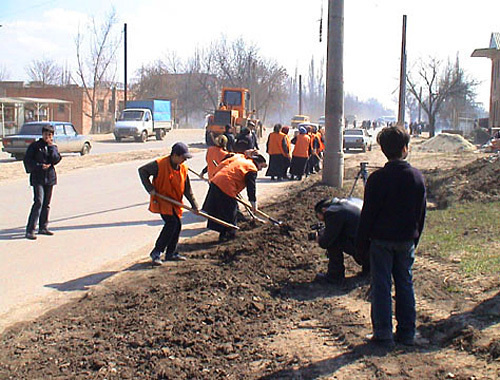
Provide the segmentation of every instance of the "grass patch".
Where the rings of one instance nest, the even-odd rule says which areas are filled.
[[[475,202],[466,202],[459,204],[453,204],[449,209],[428,211],[426,225],[418,250],[432,256],[447,258],[459,258],[461,263],[461,268],[465,273],[473,275],[483,273],[497,273],[500,269],[500,256],[497,236],[499,230],[500,202],[483,203]]]

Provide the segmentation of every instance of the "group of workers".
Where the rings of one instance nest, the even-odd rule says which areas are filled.
[[[289,131],[289,127],[277,123],[274,127],[273,132],[269,134],[267,144],[267,151],[270,161],[266,176],[271,177],[271,180],[292,179],[301,180],[303,176],[319,172],[321,159],[325,148],[323,131],[315,126],[300,126],[292,140],[288,135]],[[292,143],[294,146],[293,153],[291,150]],[[287,173],[289,169],[290,178]]]
[[[328,271],[317,279],[340,285],[345,279],[344,253],[351,255],[362,268],[362,272],[371,276],[371,317],[373,328],[372,342],[390,345],[395,340],[408,345],[414,344],[416,315],[412,273],[415,251],[423,230],[426,206],[426,193],[423,175],[406,161],[410,136],[402,127],[386,127],[378,134],[377,140],[388,161],[385,166],[370,175],[365,186],[364,201],[348,199],[324,199],[317,203],[314,210],[318,219],[326,225],[316,236],[317,243],[328,252]],[[218,232],[220,242],[234,238],[238,207],[239,194],[246,187],[252,213],[257,212],[256,185],[257,172],[267,167],[266,159],[252,148],[241,153],[227,151],[229,138],[221,134],[208,149],[206,154],[209,189],[202,208],[204,214],[218,219],[227,225],[209,219],[207,227]],[[186,196],[195,214],[202,214],[193,194],[185,161],[192,156],[186,144],[179,142],[172,146],[171,154],[141,166],[138,170],[143,186],[150,195],[149,211],[162,215],[164,225],[150,254],[153,266],[162,266],[161,255],[165,253],[165,260],[186,260],[176,251],[181,229],[182,199]],[[55,165],[62,159],[53,141],[54,129],[49,125],[43,127],[42,138],[32,143],[28,148],[24,162],[34,193],[34,199],[26,229],[26,239],[36,240],[35,228],[39,225],[38,234],[54,235],[48,228],[48,213],[53,187],[56,183]],[[290,164],[290,172],[299,178],[308,170],[316,170],[322,147],[321,133],[301,127],[295,139],[295,147]],[[270,157],[269,176],[285,179],[290,147],[287,128],[277,124],[269,137],[267,147]],[[396,334],[392,330],[392,277],[396,287]]]

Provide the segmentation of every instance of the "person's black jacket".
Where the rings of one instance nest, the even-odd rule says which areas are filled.
[[[355,240],[360,219],[361,211],[361,207],[347,199],[341,199],[336,202],[332,203],[327,209],[324,214],[324,219],[325,227],[324,231],[320,233],[318,242],[321,248],[327,249],[333,246],[338,246],[342,248],[344,252],[354,256],[355,252]]]
[[[234,152],[235,137],[232,133],[226,132],[224,134],[227,138],[227,143],[226,150],[229,152]]]
[[[45,185],[52,186],[57,184],[57,175],[54,166],[60,162],[61,158],[56,145],[48,145],[42,138],[32,143],[28,147],[23,161],[26,172],[30,174],[30,185],[34,186],[37,185]],[[51,166],[45,170],[42,167],[43,164],[50,164]]]
[[[251,139],[250,135],[243,135],[239,134],[234,145],[234,152],[243,153],[247,150],[253,149],[254,148]]]
[[[390,161],[382,168],[372,173],[369,177],[365,187],[364,200],[357,240],[357,250],[359,255],[368,255],[370,240],[375,239],[393,241],[402,241],[413,240],[417,247],[424,225],[426,210],[426,191],[424,178],[420,171],[413,167],[407,162],[402,160]]]

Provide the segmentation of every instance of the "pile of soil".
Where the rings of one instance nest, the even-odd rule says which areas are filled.
[[[437,203],[439,208],[446,208],[450,203],[458,201],[478,201],[483,202],[500,201],[500,154],[495,154],[488,157],[478,159],[462,167],[458,168],[445,170],[437,169],[429,170],[425,172],[429,195]]]
[[[313,282],[316,273],[327,268],[324,252],[306,238],[309,224],[316,222],[311,208],[320,198],[346,195],[315,183],[318,178],[313,176],[280,198],[280,202],[269,206],[264,211],[287,222],[280,226],[245,224],[234,241],[217,245],[213,235],[202,235],[187,242],[182,248],[189,257],[187,262],[174,263],[151,270],[148,262],[136,265],[133,272],[128,272],[88,293],[80,300],[53,311],[33,322],[19,324],[3,334],[0,341],[0,378],[68,378],[245,379],[252,378],[275,379],[297,379],[330,376],[347,379],[358,378],[498,378],[500,368],[494,361],[500,351],[497,343],[500,333],[492,330],[495,310],[500,310],[500,303],[493,287],[485,292],[468,285],[461,294],[445,292],[443,285],[458,287],[463,284],[456,266],[421,256],[415,267],[415,283],[418,302],[419,329],[423,338],[416,348],[397,347],[393,353],[367,343],[364,337],[370,332],[368,279],[358,276],[359,268],[350,257],[346,259],[346,283],[339,287]]]
[[[416,148],[425,152],[436,152],[455,153],[462,152],[473,151],[477,149],[475,145],[466,140],[463,136],[456,134],[442,133],[435,136],[424,142]]]

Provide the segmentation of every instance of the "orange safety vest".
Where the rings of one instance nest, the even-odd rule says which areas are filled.
[[[224,167],[237,160],[238,159],[245,158],[244,154],[236,153],[228,153],[232,155],[222,160],[219,165],[215,168],[214,175]]]
[[[223,159],[229,152],[220,147],[216,146],[211,146],[207,149],[206,156],[208,175],[209,180],[211,180],[215,173],[217,167],[220,163]],[[214,160],[217,164],[217,166],[214,163]]]
[[[211,181],[223,192],[234,199],[246,186],[245,177],[249,172],[257,172],[258,170],[252,160],[239,157],[239,158],[221,168],[215,175]]]
[[[179,170],[173,170],[170,160],[170,156],[165,156],[156,160],[158,167],[158,174],[156,178],[154,178],[152,183],[156,192],[160,194],[181,202],[184,194],[186,180],[188,173],[188,169],[187,165],[183,163],[179,165]],[[173,205],[167,201],[151,194],[150,201],[149,210],[154,213],[158,213],[168,215],[177,215],[180,219],[183,211],[181,207]]]
[[[307,134],[299,134],[296,138],[295,146],[293,152],[293,156],[295,157],[308,158],[309,156],[310,143],[311,139]]]
[[[319,132],[317,132],[316,135],[319,142],[320,148],[319,147],[319,152],[323,152],[325,149],[325,145],[323,141],[322,142],[323,135]]]
[[[286,155],[284,151],[283,152],[282,144],[284,137],[285,139],[285,134],[280,132],[273,132],[269,134],[268,141],[268,149],[267,153],[270,155]]]
[[[314,145],[316,138],[316,134],[311,132],[309,136],[310,136],[310,151],[312,152],[316,149]]]

